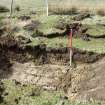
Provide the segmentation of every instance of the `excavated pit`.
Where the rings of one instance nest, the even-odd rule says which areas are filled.
[[[105,89],[105,75],[104,77],[105,73],[105,58],[104,58],[100,60],[95,63],[88,65],[83,65],[83,64],[78,66],[77,68],[73,70],[68,72],[69,73],[64,74],[60,80],[60,86],[62,87],[66,94],[69,98],[70,100],[74,101],[76,100],[80,102],[84,102],[101,101],[105,101],[105,93],[104,95]]]
[[[25,46],[21,44],[21,41],[18,41],[14,39],[16,38],[7,36],[5,37],[6,36],[0,38],[0,57],[1,55],[0,59],[1,63],[0,64],[2,65],[1,68],[2,69],[5,71],[8,71],[9,71],[9,67],[10,68],[10,72],[11,71],[11,67],[13,64],[13,62],[24,63],[30,62],[31,61],[35,63],[36,65],[51,64],[56,65],[54,64],[59,65],[63,65],[67,66],[69,63],[69,53],[68,48],[47,48],[46,45],[38,45],[33,47],[29,46]],[[99,54],[91,52],[84,51],[74,48],[73,49],[73,63],[77,64],[80,63],[93,63],[97,61],[103,57],[105,56],[105,54]],[[5,70],[4,69],[3,67],[5,67]],[[11,72],[10,73],[12,74]],[[2,73],[1,74],[2,76]]]
[[[68,71],[69,59],[69,48],[49,48],[45,46],[47,45],[37,45],[33,47],[25,44],[30,42],[30,40],[26,40],[24,44],[21,37],[18,41],[17,39],[11,36],[1,36],[0,39],[0,79],[10,79],[18,81],[24,84],[31,83],[31,84],[35,84],[41,86],[45,89],[48,90],[52,90],[63,89],[66,94],[69,98],[71,100],[87,101],[91,101],[91,97],[93,99],[101,100],[105,100],[105,98],[103,94],[104,88],[104,75],[103,77],[104,71],[104,60],[105,59],[101,60],[105,55],[105,54],[98,54],[93,52],[83,51],[79,49],[75,48],[73,48],[73,64],[76,64],[75,65],[72,72]],[[74,37],[76,38],[77,37],[84,38],[83,35],[86,36],[84,40],[86,40],[87,41],[90,36],[87,36],[86,33],[87,29],[82,29],[78,27],[81,27],[80,23],[78,26],[75,22],[74,26],[67,26],[67,30],[63,33],[64,35],[68,33],[69,33],[70,27],[76,29],[74,33]],[[52,38],[53,35],[49,35],[50,36],[46,38]],[[81,33],[77,36],[76,36],[76,32]],[[54,37],[58,37],[59,36],[54,36]],[[58,35],[61,36],[61,34]]]

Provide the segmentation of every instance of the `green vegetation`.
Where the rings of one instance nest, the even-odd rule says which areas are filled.
[[[4,102],[0,103],[0,105],[57,105],[57,103],[59,103],[61,99],[62,96],[63,98],[64,94],[63,92],[55,91],[46,91],[44,90],[40,87],[38,87],[34,85],[29,84],[25,85],[20,84],[17,82],[19,84],[16,84],[16,81],[4,80],[3,79],[3,84],[4,90],[2,95],[3,99],[3,101]],[[94,102],[94,101],[91,103],[84,104],[80,102],[76,103],[78,102],[71,102],[66,99],[63,100],[64,104],[62,105],[104,105],[105,103],[103,102]]]
[[[46,18],[45,14],[44,16],[40,16],[39,21],[41,21],[42,25],[40,26],[39,30],[45,34],[47,34],[51,33],[56,32],[57,28],[56,30],[54,27],[57,22],[59,18],[59,16],[50,16],[47,18]]]
[[[2,104],[0,104],[1,105],[55,105],[58,101],[59,103],[60,97],[64,95],[63,92],[51,91],[50,92],[48,91],[43,90],[41,87],[38,87],[34,85],[29,84],[25,85],[18,84],[17,85],[15,81],[5,80],[4,79],[3,83],[5,91],[4,92],[2,96],[3,96],[3,100],[4,100]],[[65,104],[63,105],[68,105],[69,102],[66,100],[65,99]]]
[[[61,22],[68,24],[66,23],[72,23],[73,22],[72,17],[74,16],[65,15],[59,16],[61,15],[51,15],[46,18],[46,15],[37,15],[32,17],[33,20],[37,20],[37,21],[41,22],[41,24],[38,29],[38,30],[44,34],[44,35],[49,34],[56,33],[57,32],[61,32],[61,30],[57,29],[56,26],[57,25]]]
[[[47,17],[47,19],[45,15],[33,15],[31,18],[31,20],[39,21],[41,24],[39,26],[38,30],[45,35],[54,33],[59,32],[63,32],[55,27],[57,26],[55,25],[59,24],[60,21],[67,24],[67,23],[71,23],[73,22],[72,17],[74,16],[65,15],[59,16],[61,15],[49,15],[51,16]],[[34,36],[37,36],[35,32],[33,31],[34,32],[29,32],[24,30],[23,27],[18,25],[18,26],[21,30],[20,29],[19,34],[23,35],[24,36],[28,36],[30,37],[32,41],[29,45],[34,46],[40,44],[45,44],[49,47],[54,47],[52,48],[58,47],[56,48],[63,47],[67,47],[68,45],[68,38],[64,37],[60,37],[48,39],[46,38],[41,38],[39,41],[36,37],[35,39]],[[73,46],[80,49],[89,51],[93,51],[99,53],[105,53],[105,48],[104,43],[105,45],[105,40],[103,39],[90,39],[90,41],[88,42],[78,38],[77,39],[73,39]],[[83,20],[83,21],[80,22],[89,28],[88,29],[87,33],[91,35],[95,36],[99,35],[97,36],[104,35],[105,33],[105,28],[104,23],[105,17],[95,16],[91,17],[93,18],[88,18]],[[20,22],[17,18],[13,18],[12,24],[15,26]]]
[[[73,43],[74,47],[75,47],[83,50],[96,52],[99,53],[105,53],[105,39],[90,39],[92,40],[88,42],[81,40],[83,39],[74,39],[73,41],[74,45]]]
[[[89,28],[87,32],[89,34],[93,36],[98,36],[105,35],[105,26],[98,24],[94,25],[89,25],[88,28]]]
[[[78,48],[82,50],[90,51],[100,53],[105,53],[105,39],[90,39],[90,41],[88,41],[88,42],[78,38],[79,39],[75,39],[74,37],[73,42],[73,46],[76,48]],[[60,38],[56,38],[48,39],[43,39],[38,41],[38,39],[34,39],[29,45],[33,46],[41,44],[46,44],[48,48],[49,47],[55,48],[68,47],[69,46],[69,42],[68,38],[64,37]]]

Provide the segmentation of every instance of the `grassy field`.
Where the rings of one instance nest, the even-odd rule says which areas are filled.
[[[98,53],[105,53],[105,39],[97,39],[99,40],[95,39],[90,39],[92,40],[88,42],[81,39],[75,39],[74,37],[73,42],[73,47],[78,48],[82,50],[90,51]],[[69,42],[68,38],[64,37],[60,38],[56,38],[50,39],[44,39],[43,41],[43,39],[40,41],[39,41],[36,39],[34,39],[32,43],[28,44],[32,46],[33,46],[41,44],[46,44],[48,48],[49,47],[56,48],[64,47],[68,47],[69,43]]]
[[[3,82],[5,90],[3,94],[5,95],[3,95],[4,99],[4,102],[0,104],[1,105],[54,105],[60,100],[60,96],[63,96],[63,92],[51,92],[45,91],[42,89],[40,88],[42,87],[38,87],[34,85],[29,84],[25,86],[20,85],[16,85],[15,82],[7,80],[3,81]],[[68,101],[66,99],[65,105],[68,105]],[[6,95],[4,94],[9,93]]]

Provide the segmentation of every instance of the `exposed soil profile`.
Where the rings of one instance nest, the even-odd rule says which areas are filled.
[[[105,87],[105,75],[104,77],[105,73],[105,58],[101,59],[103,60],[99,60],[98,62],[85,66],[87,65],[82,65],[77,67],[76,69],[71,72],[71,71],[62,77],[61,82],[62,80],[62,86],[64,90],[67,94],[67,96],[70,98],[68,99],[81,101],[83,102],[87,102],[89,101],[91,102],[92,100],[96,100],[100,101],[98,100],[104,101],[105,99],[105,93],[104,95]]]
[[[20,41],[16,40],[12,37],[6,37],[5,36],[0,38],[0,79],[14,79],[24,84],[25,83],[30,83],[39,85],[48,90],[56,90],[60,88],[63,89],[68,97],[73,100],[73,99],[82,100],[86,100],[90,101],[91,98],[101,100],[105,100],[105,98],[103,94],[102,94],[105,88],[104,87],[104,63],[105,59],[101,60],[105,55],[105,54],[99,54],[91,52],[84,51],[74,48],[73,49],[73,62],[78,66],[74,68],[72,72],[68,71],[69,57],[68,48],[47,48],[46,45],[38,45],[33,47],[29,46],[23,46],[25,45],[21,43],[21,39]],[[78,65],[78,62],[82,64]],[[92,63],[94,64],[89,64]]]

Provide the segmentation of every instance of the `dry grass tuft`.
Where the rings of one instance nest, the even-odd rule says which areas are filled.
[[[69,14],[67,15],[73,14],[77,14],[78,13],[78,9],[74,6],[70,7],[68,7],[65,5],[49,5],[49,12],[51,12],[53,14],[67,14],[65,15]]]
[[[104,12],[105,8],[104,4],[105,6],[105,2],[103,1],[104,2],[100,1],[102,2],[98,1],[100,2],[93,1],[95,2],[91,1],[90,3],[88,0],[87,1],[79,0],[72,0],[72,3],[71,0],[66,0],[66,2],[63,0],[59,2],[50,2],[49,5],[49,12],[56,14],[75,14],[79,12],[79,13],[82,12],[87,12],[85,13],[89,12],[87,13],[97,14],[103,16],[105,13]]]
[[[105,16],[105,10],[103,9],[98,9],[96,12],[96,14],[101,16]]]

